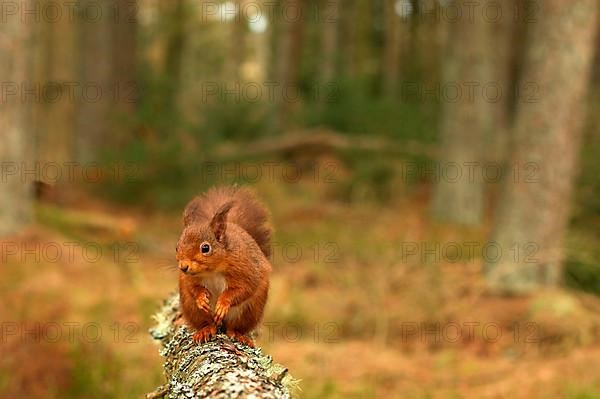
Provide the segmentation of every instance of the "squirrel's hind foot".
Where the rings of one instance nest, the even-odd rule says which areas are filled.
[[[203,328],[197,331],[193,334],[193,338],[194,342],[199,343],[204,343],[209,341],[217,333],[216,328],[213,324],[209,326],[203,327]]]
[[[251,339],[245,335],[237,332],[229,331],[225,334],[230,338],[250,347],[254,349],[255,345],[252,339]]]

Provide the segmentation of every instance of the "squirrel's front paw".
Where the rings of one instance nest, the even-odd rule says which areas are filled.
[[[236,340],[241,343],[253,348],[255,347],[255,345],[252,339],[241,333],[236,332],[232,331],[227,331],[226,334],[228,336],[232,339]]]
[[[199,330],[195,333],[193,334],[193,338],[194,342],[199,343],[204,343],[209,341],[212,337],[216,335],[216,327],[213,325],[209,325]]]
[[[209,301],[210,299],[209,293],[206,291],[200,294],[196,299],[196,304],[199,309],[209,313],[211,312]]]
[[[214,320],[217,326],[219,326],[222,322],[228,312],[230,308],[230,303],[227,301],[220,298],[219,299],[216,304],[215,309],[214,316]]]

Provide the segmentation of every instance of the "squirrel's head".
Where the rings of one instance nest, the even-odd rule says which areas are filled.
[[[192,275],[209,273],[218,271],[225,266],[225,257],[228,244],[226,235],[227,223],[227,215],[234,204],[232,201],[220,207],[215,214],[209,223],[201,224],[191,224],[186,226],[181,235],[176,248],[176,257],[180,270],[184,273]]]

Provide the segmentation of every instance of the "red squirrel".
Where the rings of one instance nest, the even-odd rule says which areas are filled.
[[[255,343],[247,336],[258,324],[262,317],[268,294],[271,265],[269,261],[271,230],[266,209],[258,201],[249,189],[236,187],[221,187],[211,189],[206,193],[193,199],[186,207],[183,216],[184,228],[176,248],[176,258],[180,269],[179,282],[181,309],[187,324],[196,329],[193,338],[195,342],[205,342],[211,339],[221,327],[229,337],[252,347]]]

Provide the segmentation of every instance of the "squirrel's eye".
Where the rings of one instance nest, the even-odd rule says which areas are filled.
[[[211,245],[205,242],[200,245],[200,250],[202,254],[206,255],[210,253],[211,249]]]

